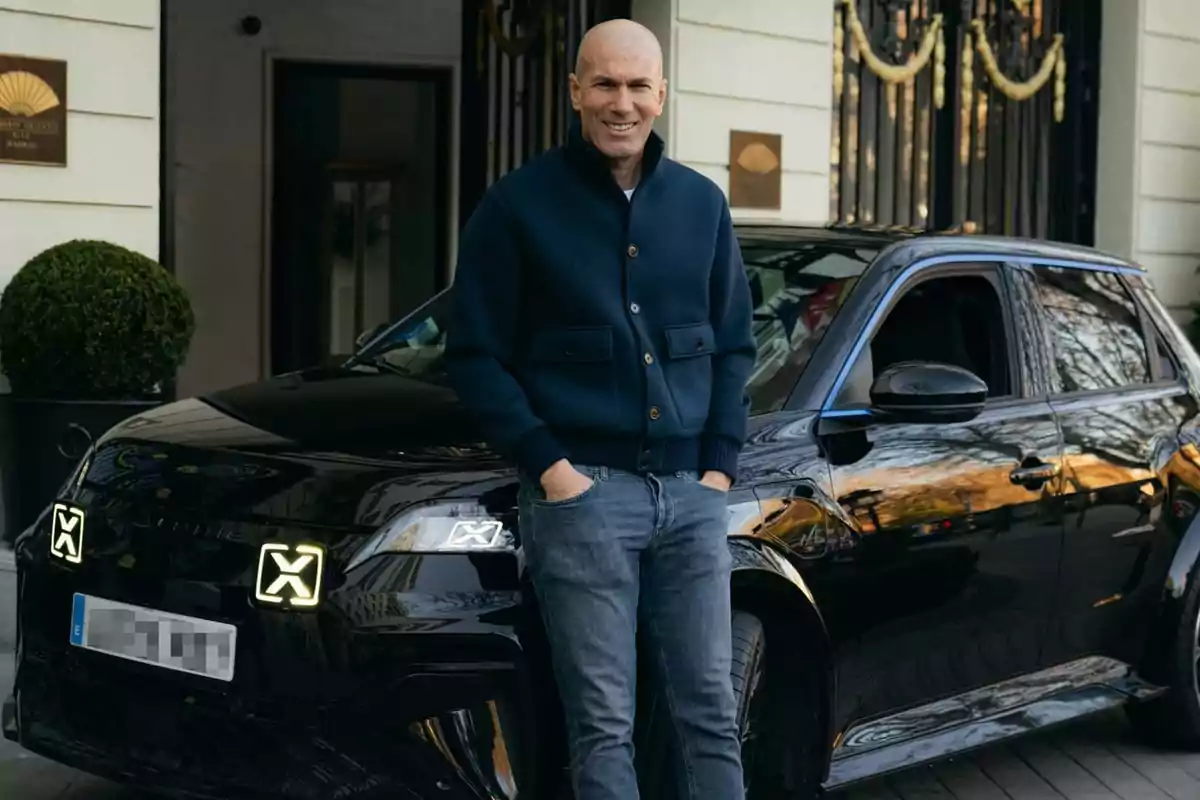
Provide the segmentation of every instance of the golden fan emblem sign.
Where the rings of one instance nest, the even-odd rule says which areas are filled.
[[[734,130],[730,132],[729,176],[729,199],[731,207],[774,210],[782,208],[782,139],[781,134]]]
[[[66,62],[0,54],[0,162],[36,165],[65,166],[67,161],[66,144]]]

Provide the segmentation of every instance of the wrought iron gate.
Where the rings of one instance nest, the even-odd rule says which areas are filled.
[[[831,218],[845,225],[892,226],[1029,236],[1090,244],[1093,238],[1099,23],[1099,3],[1088,0],[835,0]]]
[[[573,68],[578,44],[587,28],[606,19],[630,16],[631,0],[463,0],[463,55],[460,220],[464,223],[486,188],[503,175],[564,140],[571,113],[567,78]]]

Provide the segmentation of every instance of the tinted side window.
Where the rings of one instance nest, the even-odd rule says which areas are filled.
[[[1038,298],[1047,315],[1055,373],[1050,376],[1058,393],[1116,389],[1150,382],[1151,375],[1142,326],[1135,303],[1116,275],[1107,272],[1039,266],[1035,271],[1038,281]]]
[[[988,272],[984,273],[935,277],[920,281],[903,292],[872,335],[869,346],[862,349],[835,401],[835,407],[843,409],[870,405],[870,387],[889,366],[906,361],[933,362],[961,367],[981,378],[988,386],[990,398],[1000,398],[1014,394],[1013,374],[1010,361],[1009,336],[1000,295]]]
[[[1154,330],[1154,344],[1155,354],[1159,364],[1159,371],[1158,378],[1161,380],[1175,380],[1178,375],[1171,353],[1160,331]]]

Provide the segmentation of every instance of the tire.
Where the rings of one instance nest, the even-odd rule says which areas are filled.
[[[742,761],[748,800],[809,800],[818,796],[820,781],[821,701],[819,673],[813,665],[801,664],[798,669],[783,659],[774,662],[770,671],[775,681],[768,683],[768,639],[764,622],[753,613],[736,610],[732,617],[732,684],[737,707],[738,730],[742,738]],[[635,736],[641,797],[659,800],[680,800],[676,779],[677,759],[673,728],[660,694],[647,688],[641,726]]]
[[[1151,701],[1130,704],[1126,708],[1126,714],[1135,730],[1144,741],[1155,746],[1200,751],[1200,666],[1197,662],[1200,655],[1200,565],[1189,576],[1179,621],[1170,637],[1159,666],[1144,677],[1169,689],[1165,694]]]
[[[766,663],[766,629],[758,618],[748,613],[736,611],[732,619],[732,655],[731,676],[734,695],[737,706],[738,729],[742,742],[742,760],[745,777],[744,783],[748,791],[754,787],[755,766],[760,756],[758,744],[767,733],[761,728],[766,721],[762,709],[767,694],[764,690]]]

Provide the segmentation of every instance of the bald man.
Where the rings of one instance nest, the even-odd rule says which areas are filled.
[[[519,472],[519,534],[551,647],[555,676],[564,707],[576,800],[633,800],[639,797],[633,763],[636,633],[640,624],[681,744],[680,797],[689,800],[741,800],[743,794],[736,706],[731,687],[730,553],[727,546],[727,493],[734,481],[747,427],[745,388],[756,354],[749,289],[725,196],[709,179],[665,157],[663,141],[652,129],[666,97],[661,48],[650,30],[624,19],[593,27],[583,39],[570,89],[577,116],[567,142],[495,183],[486,194],[463,231],[446,354],[451,383],[493,447],[510,458]]]

